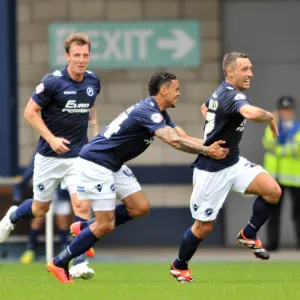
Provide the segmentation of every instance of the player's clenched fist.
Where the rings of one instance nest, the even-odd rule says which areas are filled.
[[[222,141],[217,141],[213,143],[213,144],[208,147],[207,154],[210,157],[214,159],[224,159],[227,155],[229,151],[229,149],[228,148],[224,148],[221,146],[225,144],[225,141],[220,140]]]
[[[70,144],[70,141],[67,140],[63,138],[57,137],[55,137],[50,143],[50,145],[53,151],[54,151],[58,154],[62,154],[70,150],[66,145],[66,144]]]

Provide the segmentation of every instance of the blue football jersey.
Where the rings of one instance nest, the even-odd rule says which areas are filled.
[[[36,88],[32,95],[32,99],[42,108],[41,113],[42,119],[49,130],[57,137],[63,137],[71,142],[67,146],[71,149],[63,154],[58,154],[54,152],[44,138],[40,137],[37,148],[37,152],[45,156],[60,157],[64,158],[77,157],[84,144],[88,142],[87,132],[90,109],[94,104],[96,97],[100,91],[100,81],[97,75],[88,71],[85,72],[84,79],[80,82],[74,81],[69,75],[66,68],[47,74]]]
[[[240,108],[244,105],[250,103],[245,94],[237,90],[227,82],[223,82],[206,102],[205,104],[208,109],[206,116],[204,131],[204,145],[208,146],[219,140],[223,140],[227,143],[223,146],[230,149],[226,158],[222,160],[215,160],[203,155],[199,155],[196,160],[192,165],[193,166],[199,169],[212,172],[219,171],[237,163],[239,159],[239,145],[243,132],[246,120],[239,112]]]
[[[136,157],[145,151],[154,139],[154,133],[157,129],[165,127],[168,125],[173,128],[177,125],[172,122],[166,110],[161,112],[154,98],[150,97],[134,105],[122,113],[107,126],[104,127],[101,132],[86,145],[81,149],[79,156],[83,158],[105,167],[115,172],[119,170],[124,163]]]

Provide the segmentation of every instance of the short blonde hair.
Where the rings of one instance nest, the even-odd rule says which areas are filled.
[[[224,55],[223,62],[223,70],[225,77],[227,76],[226,69],[239,58],[249,58],[248,55],[249,54],[234,51],[233,52],[227,53]]]
[[[87,35],[86,35],[82,33],[73,33],[75,34],[70,34],[65,41],[65,45],[64,43],[65,48],[65,52],[69,54],[70,49],[72,44],[74,43],[81,46],[84,45],[88,45],[89,49],[90,52],[91,48],[91,43]]]

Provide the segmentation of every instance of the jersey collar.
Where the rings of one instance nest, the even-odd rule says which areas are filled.
[[[235,89],[231,84],[225,81],[222,81],[221,85],[224,86],[229,86],[233,88],[234,89]]]
[[[73,80],[70,76],[67,70],[68,65],[66,66],[62,69],[61,68],[61,73],[62,73],[65,78],[66,76],[66,78],[74,83],[82,83],[84,80],[86,76],[86,72],[85,72],[83,80],[80,82]]]
[[[157,103],[153,97],[151,96],[146,99],[151,103],[153,103],[155,108],[157,108],[160,112],[160,109]]]

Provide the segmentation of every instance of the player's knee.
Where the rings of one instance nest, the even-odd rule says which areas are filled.
[[[95,224],[95,227],[93,228],[93,232],[95,235],[97,237],[104,236],[102,235],[107,234],[111,232],[115,229],[115,226],[113,222],[106,222],[104,223],[99,223]]]
[[[130,213],[131,217],[135,218],[142,217],[148,214],[149,214],[150,210],[150,206],[149,202],[145,202],[145,203],[142,204],[144,205],[141,205],[131,210]]]
[[[206,234],[210,233],[212,230],[214,226],[214,222],[210,221],[208,222],[200,222],[202,223],[200,227],[202,232]]]
[[[278,183],[276,181],[269,190],[268,196],[264,197],[266,201],[273,204],[277,204],[281,196],[282,192],[282,191]]]
[[[78,201],[74,201],[73,206],[74,214],[81,217],[88,219],[89,213],[89,201],[87,200],[76,200]]]
[[[139,210],[139,216],[144,216],[148,214],[149,214],[150,210],[150,206],[149,202],[148,202],[143,205],[144,206],[139,207],[138,212]]]
[[[46,215],[49,210],[49,206],[34,206],[33,204],[32,208],[32,212],[33,214],[36,218],[43,217]]]
[[[209,221],[205,222],[197,220],[193,225],[192,228],[193,233],[194,233],[197,238],[202,239],[209,233],[211,232],[214,226],[215,222],[216,221]]]

